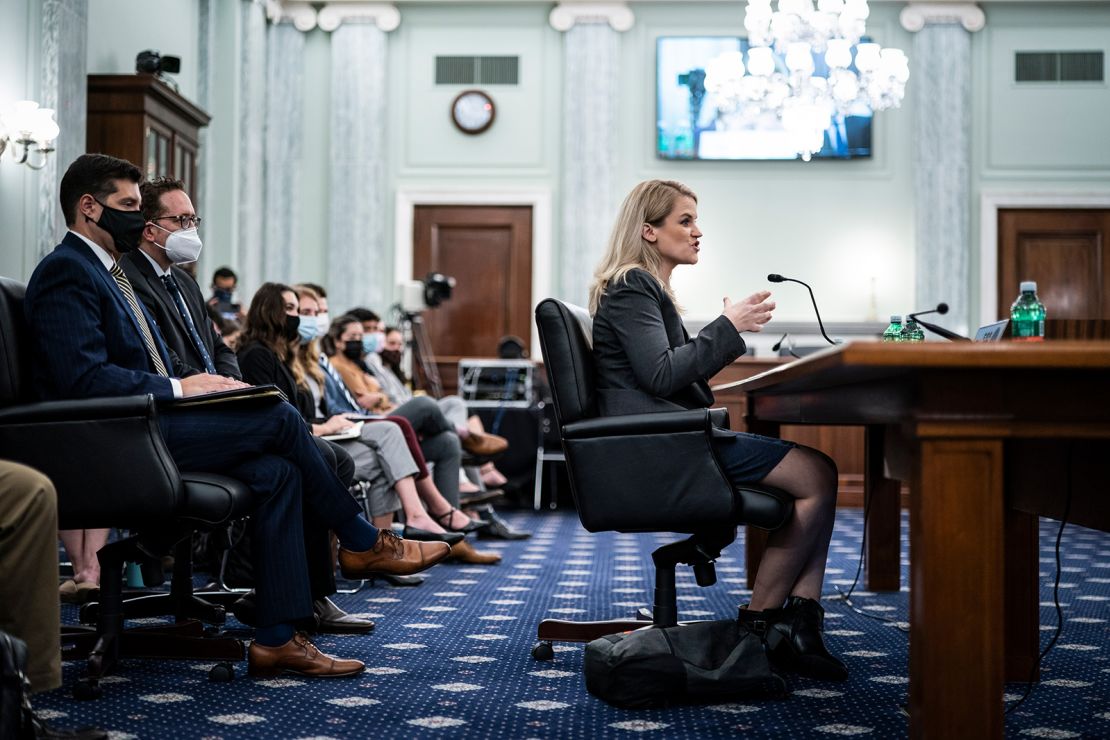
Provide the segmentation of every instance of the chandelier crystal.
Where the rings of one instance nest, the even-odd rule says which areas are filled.
[[[777,12],[771,9],[771,0],[749,0],[744,23],[748,34],[749,48],[746,66],[741,52],[727,52],[706,65],[705,89],[717,99],[719,117],[725,127],[766,114],[777,116],[802,158],[807,161],[823,146],[825,131],[839,119],[863,110],[878,111],[900,106],[909,76],[908,60],[902,51],[865,41],[865,21],[869,14],[868,0],[818,0],[816,5],[810,0],[779,0]]]

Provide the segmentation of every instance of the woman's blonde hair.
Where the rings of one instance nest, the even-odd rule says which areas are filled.
[[[662,277],[661,260],[656,246],[643,238],[642,230],[645,223],[658,228],[674,208],[679,197],[688,197],[697,202],[696,194],[681,182],[668,180],[650,180],[639,183],[624,200],[610,236],[606,252],[594,273],[594,279],[589,291],[589,313],[596,314],[601,299],[610,284],[620,280],[631,270],[637,268],[643,269],[657,279],[672,302],[676,299],[669,285]]]
[[[308,390],[307,376],[313,377],[322,390],[325,382],[323,371],[320,364],[320,353],[318,339],[307,342],[301,341],[297,346],[291,359],[290,367],[296,383],[302,390]],[[303,284],[297,284],[293,289],[298,298],[307,297],[319,303],[320,297],[316,291]]]

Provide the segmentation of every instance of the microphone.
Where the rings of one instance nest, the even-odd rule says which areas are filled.
[[[942,315],[947,314],[949,307],[947,303],[941,302],[934,309],[908,314],[907,318],[915,320],[921,326],[944,338],[954,341],[970,341],[970,339],[944,328],[917,318],[921,315],[925,315],[935,313]]]
[[[771,351],[777,353],[789,337],[789,333],[784,333],[780,339],[771,347]],[[800,356],[795,353],[792,342],[787,345],[787,352],[793,357],[800,359]]]
[[[788,281],[800,284],[808,289],[821,333],[825,340],[832,345],[838,344],[828,336],[823,325],[812,289],[807,283],[799,280],[772,273],[767,276],[768,282],[779,283]]]

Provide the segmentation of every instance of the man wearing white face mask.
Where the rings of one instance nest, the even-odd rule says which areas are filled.
[[[197,215],[181,181],[168,178],[157,178],[141,184],[142,214],[146,221],[138,249],[126,254],[119,262],[137,294],[154,317],[169,348],[189,366],[213,374],[242,379],[234,351],[227,347],[208,318],[203,297],[195,280],[177,265],[196,262],[203,245],[197,230],[201,220]]]

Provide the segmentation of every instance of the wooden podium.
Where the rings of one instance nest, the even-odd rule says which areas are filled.
[[[1003,343],[847,344],[746,379],[733,387],[746,392],[748,429],[773,436],[780,424],[864,425],[867,429],[865,495],[870,501],[868,543],[897,539],[897,483],[883,478],[883,471],[910,483],[910,735],[915,738],[1001,738],[1004,730],[1002,680],[1027,680],[1036,662],[1038,647],[1038,516],[1067,517],[1069,522],[1110,532],[1110,342]],[[882,562],[869,561],[869,567],[897,571],[897,550],[886,543]],[[755,577],[762,540],[749,531],[749,577]]]

